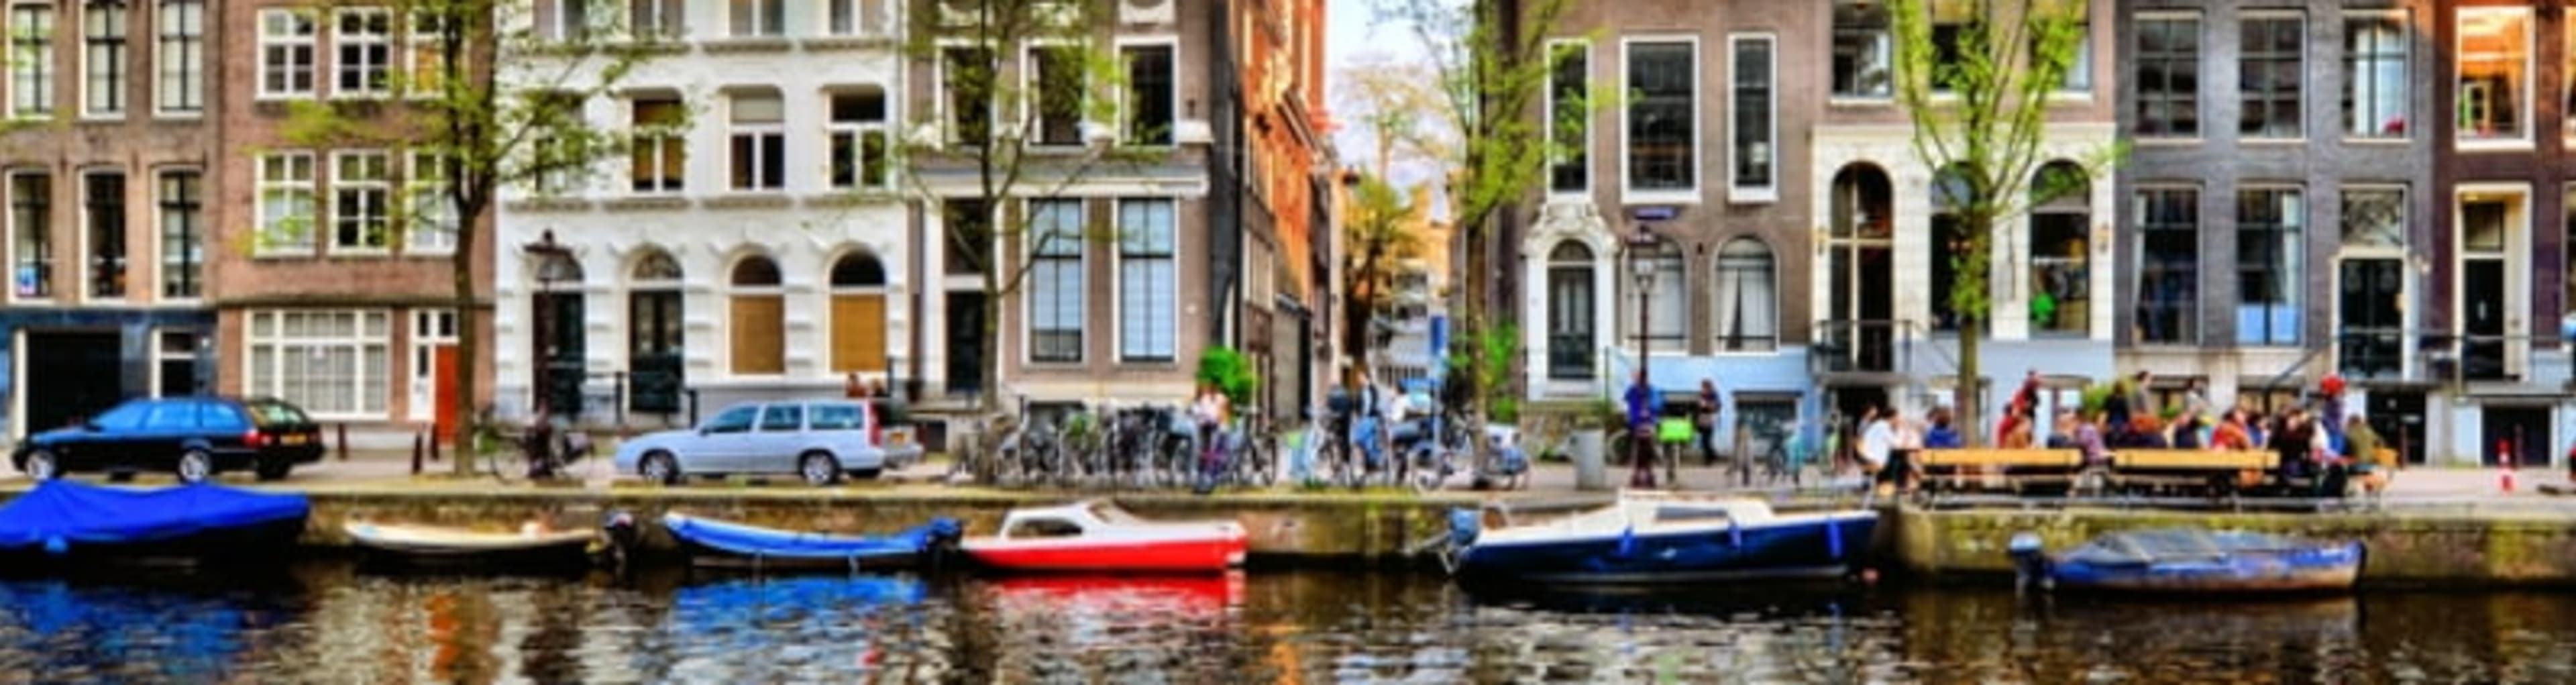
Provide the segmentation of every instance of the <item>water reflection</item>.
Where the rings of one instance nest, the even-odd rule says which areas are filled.
[[[2576,616],[2562,593],[2396,593],[2332,599],[2179,603],[2031,597],[1981,588],[1746,585],[1645,593],[1514,587],[1459,589],[1432,575],[1299,572],[1196,578],[1069,578],[927,579],[907,576],[705,577],[669,569],[637,578],[491,578],[372,575],[327,564],[300,566],[293,577],[253,583],[240,579],[0,582],[0,682],[486,683],[805,682],[951,683],[1698,682],[1833,683],[2576,682]]]

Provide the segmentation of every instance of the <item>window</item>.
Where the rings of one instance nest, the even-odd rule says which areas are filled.
[[[143,426],[149,430],[180,432],[193,430],[197,427],[199,403],[187,401],[156,403],[149,417],[143,421]],[[158,396],[185,396],[183,394],[155,395]]]
[[[1773,153],[1775,146],[1773,79],[1774,39],[1767,36],[1737,36],[1731,38],[1732,68],[1731,138],[1733,142],[1730,186],[1736,201],[1768,201],[1776,199]]]
[[[1777,346],[1777,277],[1771,250],[1760,241],[1752,238],[1737,238],[1727,242],[1721,249],[1716,260],[1714,303],[1715,307],[1716,350],[1723,352],[1769,351]]]
[[[730,35],[740,37],[780,36],[783,32],[785,0],[730,0]]]
[[[991,257],[992,223],[991,213],[983,201],[970,199],[952,199],[944,201],[942,218],[949,239],[943,244],[943,272],[948,275],[981,275]]]
[[[1127,101],[1122,108],[1126,115],[1124,136],[1131,145],[1171,145],[1174,140],[1175,107],[1174,45],[1133,45],[1120,48],[1122,61],[1127,71],[1128,85]]]
[[[260,157],[259,182],[259,234],[256,238],[255,251],[263,253],[310,253],[314,245],[315,183],[315,159],[311,152],[271,153]]]
[[[445,76],[450,73],[463,73],[468,69],[464,59],[470,52],[459,55],[454,65],[448,59],[450,44],[461,44],[467,39],[462,28],[451,30],[447,23],[448,16],[438,7],[424,7],[413,11],[408,18],[406,53],[407,76],[395,86],[410,97],[426,97],[439,93],[446,82]]]
[[[777,375],[785,372],[784,308],[781,275],[775,262],[766,257],[752,256],[743,259],[734,266],[730,280],[733,290],[731,297],[731,371],[737,375]]]
[[[314,18],[308,11],[283,9],[264,9],[259,12],[259,80],[258,95],[262,97],[285,97],[308,96],[314,92],[317,26]]]
[[[157,63],[156,107],[163,113],[201,113],[204,108],[205,68],[205,0],[160,0],[156,29],[158,37],[155,56]]]
[[[1587,380],[1594,376],[1594,361],[1601,344],[1596,338],[1596,302],[1594,253],[1580,242],[1565,240],[1551,250],[1548,263],[1548,378],[1560,380]]]
[[[981,147],[989,138],[993,120],[994,94],[993,90],[997,77],[993,50],[987,48],[962,47],[942,48],[942,72],[940,81],[948,96],[942,102],[945,111],[948,142]]]
[[[1969,235],[1960,211],[1971,200],[1971,187],[1959,166],[1953,165],[1934,176],[1929,191],[1932,202],[1932,212],[1929,217],[1929,235],[1933,243],[1930,256],[1931,311],[1934,329],[1946,331],[1956,330],[1962,320],[1952,293],[1958,282],[1959,256],[1967,253]]]
[[[732,187],[736,190],[778,190],[783,188],[785,164],[783,106],[778,93],[772,92],[738,94],[731,97],[732,145]]]
[[[711,434],[745,433],[750,431],[760,412],[760,407],[754,405],[729,408],[708,421],[703,427],[704,431]]]
[[[203,288],[202,275],[204,241],[204,219],[202,173],[196,170],[163,171],[158,178],[158,200],[160,235],[160,258],[161,300],[189,300],[201,297]]]
[[[2524,124],[2530,111],[2532,10],[2528,7],[2463,7],[2457,9],[2456,38],[2457,85],[2456,89],[2457,139],[2463,142],[2523,140],[2528,132]]]
[[[332,162],[331,211],[334,231],[331,246],[333,252],[365,252],[385,250],[389,240],[391,180],[389,155],[379,151],[335,152]]]
[[[764,408],[759,424],[759,431],[764,432],[795,432],[801,430],[803,422],[803,406],[795,404],[775,404]]]
[[[1892,95],[1892,36],[1886,3],[1882,0],[1833,0],[1832,95],[1839,97],[1885,98]]]
[[[1581,193],[1589,189],[1589,101],[1588,44],[1580,41],[1561,41],[1549,44],[1552,63],[1550,87],[1546,115],[1552,142],[1550,174],[1550,191],[1563,193]]]
[[[2282,139],[2299,137],[2301,133],[2303,19],[2295,15],[2258,15],[2244,20],[2241,27],[2239,93],[2241,101],[2239,133],[2244,137]]]
[[[873,255],[853,253],[841,256],[833,265],[830,276],[832,310],[831,331],[832,370],[837,373],[887,370],[886,341],[886,277],[883,266]]]
[[[1029,122],[1036,137],[1035,144],[1049,146],[1077,146],[1083,144],[1081,129],[1085,80],[1079,54],[1075,49],[1059,47],[1031,47],[1027,53],[1029,99],[1034,105],[1029,113]]]
[[[2071,12],[2072,29],[2076,32],[2072,54],[2059,90],[2071,92],[2090,91],[2092,70],[2093,33],[2089,18],[2090,3],[2086,0],[2062,0],[2054,4],[2060,11]],[[2044,7],[2051,3],[2038,3]]]
[[[571,42],[585,40],[591,35],[594,25],[591,4],[598,0],[554,0],[551,6],[555,13],[554,21],[545,23],[549,37],[559,41]]]
[[[2388,248],[2403,249],[2406,244],[2406,220],[2407,212],[2403,187],[2355,188],[2343,190],[2341,194],[2342,211],[2341,244],[2343,248]]]
[[[631,103],[631,127],[633,132],[630,153],[631,190],[639,193],[674,192],[684,189],[686,158],[686,142],[684,138],[686,115],[678,98],[673,95],[656,95],[635,98]]]
[[[864,90],[831,94],[828,130],[830,153],[830,180],[834,188],[888,189],[893,183],[892,151],[886,125],[887,101],[883,90],[871,88]]]
[[[2136,194],[2141,249],[2138,297],[2137,340],[2144,343],[2192,344],[2197,342],[2198,280],[2198,191],[2185,188],[2140,189]]]
[[[1934,70],[1927,75],[1929,89],[1936,93],[1947,93],[1952,91],[1958,77],[1953,75],[1968,59],[1971,46],[1967,44],[1970,27],[1978,12],[1989,10],[1982,3],[1970,0],[1928,0],[1930,19],[1929,38]]]
[[[82,6],[83,28],[84,114],[93,116],[121,114],[125,109],[129,82],[127,58],[128,10],[123,0],[91,0]]]
[[[2342,99],[2345,136],[2352,138],[2404,138],[2407,133],[2409,52],[2405,12],[2352,15],[2346,18],[2345,45],[2345,86]]]
[[[883,34],[893,31],[891,11],[885,0],[827,0],[826,4],[828,32],[832,35],[842,36]]]
[[[335,68],[337,76],[333,96],[360,96],[381,95],[389,90],[389,67],[391,59],[391,14],[382,8],[337,9],[334,14],[336,25],[332,40],[336,50]]]
[[[244,394],[274,396],[321,418],[381,418],[387,412],[389,314],[379,311],[254,311],[250,312],[249,365]]]
[[[2032,330],[2045,333],[2085,334],[2090,323],[2090,184],[2081,168],[2069,162],[2055,162],[2040,168],[2032,182],[2029,266],[2031,283],[2028,306]]]
[[[572,139],[551,138],[530,144],[526,163],[532,174],[530,185],[537,194],[548,195],[564,192],[586,180],[589,160]],[[562,130],[589,125],[584,118],[585,101],[580,94],[560,91],[532,93],[527,110],[528,121],[524,130],[539,131]]]
[[[95,172],[83,175],[84,186],[83,210],[86,227],[85,242],[87,253],[88,296],[93,299],[122,299],[126,294],[125,178],[120,172]]]
[[[130,401],[118,405],[92,418],[88,423],[105,430],[120,431],[133,430],[140,427],[155,404],[150,402]]]
[[[1086,292],[1083,203],[1079,200],[1038,200],[1029,202],[1032,267],[1029,275],[1030,359],[1036,362],[1073,363],[1083,360]]]
[[[2198,16],[2147,15],[2136,22],[2138,49],[2134,66],[2137,93],[2134,123],[2137,135],[2144,137],[2192,138],[2198,136],[2199,24]]]
[[[1168,362],[1176,359],[1177,299],[1177,233],[1174,201],[1166,199],[1128,199],[1120,201],[1118,310],[1120,359],[1127,362]]]
[[[403,248],[407,254],[443,254],[453,250],[461,227],[454,206],[444,161],[436,152],[415,150],[409,157],[409,166],[404,188],[406,219]]]
[[[859,404],[816,404],[811,406],[809,414],[809,426],[810,430],[825,431],[863,430],[867,427]]]
[[[1649,351],[1678,352],[1684,349],[1689,321],[1688,299],[1688,276],[1681,250],[1668,239],[1645,248],[1629,248],[1632,253],[1624,257],[1632,262],[1622,265],[1632,270],[1638,268],[1632,261],[1643,260],[1648,273],[1646,277],[1647,326],[1642,333],[1637,329],[1638,277],[1629,273],[1619,280],[1627,290],[1622,298],[1622,322],[1628,341],[1636,341],[1642,336]],[[1647,250],[1643,255],[1633,253],[1640,249]]]
[[[2247,345],[2297,345],[2300,339],[2300,305],[2303,286],[2300,269],[2304,210],[2298,189],[2258,188],[2239,191],[2237,207],[2239,302],[2237,313],[2237,341]]]
[[[14,292],[19,299],[49,299],[53,294],[53,264],[50,225],[52,188],[49,176],[41,173],[20,173],[9,176]]]
[[[1696,43],[1689,42],[1639,42],[1626,44],[1626,83],[1629,96],[1627,119],[1627,191],[1632,192],[1670,191],[1686,193],[1696,188],[1695,133],[1697,69]]]
[[[680,38],[685,32],[685,14],[681,0],[630,0],[629,6],[631,30],[638,37],[667,40]]]
[[[54,111],[55,89],[53,36],[55,12],[51,4],[20,3],[9,6],[10,75],[11,113],[19,117],[46,117]]]

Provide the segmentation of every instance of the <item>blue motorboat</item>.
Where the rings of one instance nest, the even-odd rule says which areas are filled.
[[[1867,510],[1780,514],[1760,500],[1693,497],[1666,493],[1629,492],[1610,505],[1555,521],[1483,530],[1481,511],[1459,510],[1451,514],[1452,569],[1464,579],[1498,579],[1585,583],[1656,583],[1727,579],[1830,578],[1848,574],[1868,549],[1878,514]]]
[[[663,525],[698,564],[714,566],[806,566],[840,568],[908,567],[923,564],[955,548],[962,533],[961,523],[942,516],[914,528],[888,535],[864,536],[783,530],[690,516],[674,512],[663,516]]]
[[[304,495],[288,493],[268,493],[208,484],[149,489],[100,486],[65,480],[45,481],[0,508],[0,556],[32,565],[88,560],[200,563],[259,563],[279,561],[304,531],[310,508]]]
[[[2323,541],[2251,532],[2190,529],[2151,529],[2108,533],[2063,554],[2047,555],[2037,534],[2017,534],[2008,546],[2023,585],[2037,583],[2046,588],[2135,592],[2192,593],[2229,592],[2260,593],[2334,592],[2351,590],[2365,560],[2365,549],[2360,541]]]

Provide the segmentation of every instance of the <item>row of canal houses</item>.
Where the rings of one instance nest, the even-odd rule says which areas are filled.
[[[725,403],[767,397],[840,395],[852,377],[912,395],[930,413],[997,391],[1031,403],[1188,398],[1192,363],[1213,344],[1247,349],[1273,380],[1266,406],[1301,407],[1328,373],[1307,360],[1331,357],[1330,175],[1310,172],[1323,157],[1322,0],[1092,0],[1100,43],[1115,51],[1129,94],[1119,122],[1030,122],[1040,136],[1060,129],[1134,136],[1150,157],[1023,201],[1047,212],[1120,227],[1122,240],[1047,250],[994,337],[982,332],[983,286],[946,231],[979,215],[965,178],[892,161],[886,152],[906,142],[943,141],[964,109],[941,78],[953,50],[918,50],[916,13],[942,11],[932,0],[528,0],[503,4],[503,29],[558,41],[616,31],[657,37],[660,49],[608,96],[573,104],[599,130],[636,132],[633,152],[537,187],[507,187],[492,216],[461,222],[432,203],[401,213],[388,205],[431,196],[439,178],[402,149],[317,148],[285,130],[295,109],[317,103],[397,120],[406,104],[389,72],[437,62],[400,0],[6,0],[0,6],[9,59],[0,92],[16,125],[0,136],[0,183],[11,284],[0,312],[0,382],[11,437],[62,424],[128,397],[206,392],[282,396],[367,443],[392,444],[485,406],[502,417],[527,415],[538,402],[597,424],[663,426]],[[452,298],[454,229],[482,232],[471,260],[487,308],[476,330],[460,330]],[[464,335],[488,341],[477,397],[459,398],[450,375]],[[1035,69],[1043,46],[1002,46],[1004,79]],[[999,379],[975,362],[992,347],[1006,360]],[[398,212],[413,230],[379,231]]]
[[[1994,242],[1992,339],[1981,351],[1989,418],[2029,370],[2044,374],[2052,404],[2075,402],[2083,383],[2150,370],[2153,393],[2170,400],[2197,380],[2217,406],[2281,407],[2330,372],[2350,381],[2348,402],[2416,462],[2548,464],[2576,438],[2568,326],[2576,285],[2568,276],[2576,207],[2576,3],[2469,0],[2035,0],[2085,17],[2086,50],[2050,105],[2046,148],[2068,163],[2120,143],[2129,154],[2110,174],[2012,224]],[[1656,385],[1679,394],[1714,378],[1728,395],[1729,417],[1766,441],[1883,403],[1916,411],[1946,403],[1958,377],[1957,342],[1946,307],[1948,230],[1933,171],[1914,157],[1907,118],[1891,97],[1891,20],[1884,0],[1629,0],[1580,2],[1560,26],[1550,108],[1576,94],[1616,87],[1620,104],[1589,115],[1580,153],[1560,158],[1503,252],[1521,266],[1487,284],[1515,298],[1526,336],[1528,396],[1538,401],[1594,397],[1633,373],[1640,348]],[[1979,11],[2013,11],[2024,1],[1930,0],[1934,37]]]

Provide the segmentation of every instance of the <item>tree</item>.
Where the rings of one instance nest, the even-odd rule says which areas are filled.
[[[442,233],[450,246],[451,298],[461,332],[453,381],[460,397],[475,398],[478,392],[475,371],[482,356],[474,258],[494,227],[492,209],[503,188],[522,188],[541,194],[559,191],[592,174],[599,163],[624,153],[627,132],[605,130],[582,118],[581,104],[612,95],[639,66],[668,50],[662,32],[629,30],[624,3],[613,0],[560,0],[581,9],[588,24],[562,29],[536,26],[530,3],[514,0],[393,0],[362,5],[386,10],[388,35],[412,37],[407,60],[386,71],[383,98],[296,100],[282,133],[285,140],[305,146],[360,146],[397,150],[419,161],[418,173],[441,183],[406,183],[383,226],[367,227],[369,243],[389,246]],[[257,240],[302,240],[313,230],[309,218],[258,229]],[[318,0],[306,9],[323,17],[360,3]],[[474,421],[459,421],[453,438],[460,447],[474,444]],[[460,457],[454,465],[459,474],[471,474],[474,460]]]
[[[1393,168],[1399,160],[1443,165],[1456,158],[1455,134],[1444,119],[1435,117],[1446,101],[1438,85],[1440,76],[1426,64],[1401,62],[1381,52],[1360,56],[1336,72],[1335,79],[1350,119],[1358,124],[1355,132],[1366,135],[1369,148],[1374,154],[1370,173],[1382,179],[1395,179]]]
[[[1344,248],[1351,265],[1347,274],[1345,330],[1357,332],[1360,342],[1352,348],[1355,368],[1368,369],[1368,335],[1393,286],[1394,265],[1406,259],[1417,257],[1424,251],[1423,236],[1414,229],[1419,208],[1412,207],[1402,193],[1378,176],[1361,175],[1352,191],[1351,202],[1344,217]]]
[[[1897,99],[1912,121],[1911,147],[1919,161],[1945,175],[1934,191],[1956,217],[1964,243],[1949,253],[1956,277],[1947,296],[1959,322],[1959,382],[1954,399],[1960,425],[1980,426],[1981,381],[1979,350],[1992,306],[1988,282],[1995,232],[2034,207],[2079,188],[2119,158],[2116,144],[2085,156],[2082,173],[2034,178],[2047,160],[2048,99],[2058,90],[2086,44],[2080,4],[2058,0],[1896,0],[1892,5]],[[1935,4],[1944,16],[1962,17],[1965,21],[1934,30]],[[1982,440],[1983,431],[1969,430],[1970,440]]]
[[[1472,339],[1491,328],[1483,279],[1494,271],[1492,248],[1497,221],[1505,211],[1526,202],[1544,175],[1548,160],[1566,150],[1554,133],[1557,123],[1539,114],[1553,64],[1547,44],[1571,5],[1571,0],[1376,0],[1380,16],[1411,28],[1427,50],[1444,106],[1437,111],[1459,135],[1453,158],[1446,160],[1449,203],[1459,245],[1466,253],[1464,286],[1451,311],[1462,339]],[[1470,425],[1482,425],[1489,388],[1467,387],[1457,394],[1470,400],[1463,409]],[[1450,382],[1475,384],[1498,376],[1470,368],[1454,370]],[[1491,456],[1483,431],[1473,431],[1479,462]],[[1488,363],[1488,355],[1463,356],[1470,364]]]
[[[1061,242],[1113,243],[1121,238],[1115,221],[1093,221],[1083,226],[1060,226],[1010,202],[1060,197],[1085,181],[1112,171],[1137,169],[1156,159],[1169,160],[1178,141],[1170,104],[1138,96],[1129,82],[1129,56],[1113,48],[1114,7],[1109,3],[1056,0],[922,0],[915,11],[906,51],[913,60],[931,65],[936,75],[939,121],[908,136],[902,149],[910,189],[928,211],[943,215],[944,247],[954,264],[980,278],[984,295],[983,340],[998,340],[1004,304],[1017,298],[1037,261],[1002,256],[1035,254]],[[980,394],[979,408],[988,415],[1001,411],[1002,346],[984,344],[978,361],[991,388]],[[1036,74],[1021,74],[1023,50]],[[1172,88],[1175,82],[1133,85]]]

